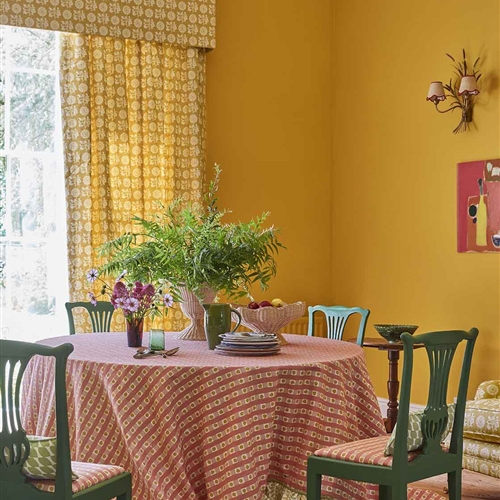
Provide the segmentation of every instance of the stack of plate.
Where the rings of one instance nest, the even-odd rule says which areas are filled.
[[[275,354],[279,352],[280,348],[278,340],[275,334],[258,333],[250,332],[237,332],[235,333],[228,333],[220,335],[222,339],[221,343],[215,347],[215,351],[220,354],[243,356],[262,356]]]

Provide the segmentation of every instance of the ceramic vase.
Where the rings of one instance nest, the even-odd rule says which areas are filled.
[[[200,302],[208,303],[213,302],[217,292],[210,288],[206,288],[203,292],[203,296],[201,302],[193,292],[182,286],[180,290],[182,301],[180,305],[182,312],[191,320],[191,324],[186,328],[174,336],[176,339],[187,340],[197,340],[206,341],[206,336],[204,326],[204,310]]]
[[[131,319],[133,320],[126,319],[127,337],[128,347],[138,347],[142,346],[143,330],[144,318],[138,319]]]

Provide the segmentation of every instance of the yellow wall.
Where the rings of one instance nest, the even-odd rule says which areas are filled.
[[[281,228],[281,239],[287,248],[280,253],[277,277],[271,281],[269,290],[263,293],[255,286],[253,291],[258,300],[280,298],[287,302],[306,300],[308,304],[329,301],[331,286],[331,139],[331,3],[323,0],[217,0],[217,48],[208,55],[207,84],[207,131],[208,165],[219,162],[222,170],[219,206],[233,209],[232,219],[247,220],[264,211],[271,211],[270,222]]]
[[[480,380],[500,377],[500,256],[456,253],[456,162],[499,157],[499,0],[465,0],[313,0],[218,0],[217,48],[208,55],[207,107],[209,164],[222,163],[221,205],[233,209],[233,218],[245,220],[266,209],[272,212],[271,222],[282,228],[283,241],[289,249],[280,254],[278,274],[267,294],[254,293],[258,299],[280,297],[286,301],[305,299],[308,304],[325,303],[358,304],[372,309],[368,333],[377,336],[371,325],[377,322],[406,322],[420,325],[419,332],[440,329],[479,327],[480,331],[471,380],[471,393]],[[446,52],[458,55],[463,47],[473,56],[482,55],[486,79],[475,113],[476,130],[455,137],[451,132],[459,120],[456,114],[439,115],[425,99],[429,81],[452,76]],[[368,363],[379,396],[386,396],[387,361],[383,353],[366,351]],[[425,399],[425,379],[416,385],[413,401],[420,404]]]
[[[333,75],[342,75],[341,85],[331,82],[334,94],[333,121],[333,166],[332,185],[334,233],[342,235],[341,243],[332,246],[333,275],[343,284],[338,292],[344,302],[361,304],[372,309],[371,324],[378,322],[419,324],[419,332],[477,326],[480,330],[471,377],[470,395],[481,380],[500,377],[500,305],[499,254],[458,254],[456,250],[456,166],[458,162],[499,157],[499,0],[476,0],[472,7],[469,0],[421,0],[417,2],[396,0],[336,0],[334,4],[333,41]],[[453,71],[445,52],[459,56],[462,47],[474,58],[481,54],[483,61],[483,90],[475,110],[475,130],[456,136],[451,132],[460,119],[456,112],[440,116],[425,99],[430,80],[450,79]],[[369,367],[379,395],[384,395],[387,372],[384,353],[367,352]],[[415,388],[413,400],[417,403],[425,402],[427,387],[423,379]],[[417,358],[423,361],[424,352]]]

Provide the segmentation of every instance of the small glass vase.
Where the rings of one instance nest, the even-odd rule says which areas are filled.
[[[144,317],[139,319],[131,319],[133,320],[126,319],[127,333],[127,337],[128,347],[138,347],[142,346],[143,331]]]

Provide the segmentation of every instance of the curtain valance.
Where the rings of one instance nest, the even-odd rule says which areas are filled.
[[[187,1],[167,0],[0,0],[0,24],[23,27],[95,35],[151,41],[192,47],[215,48],[215,16],[216,0],[191,0]]]

